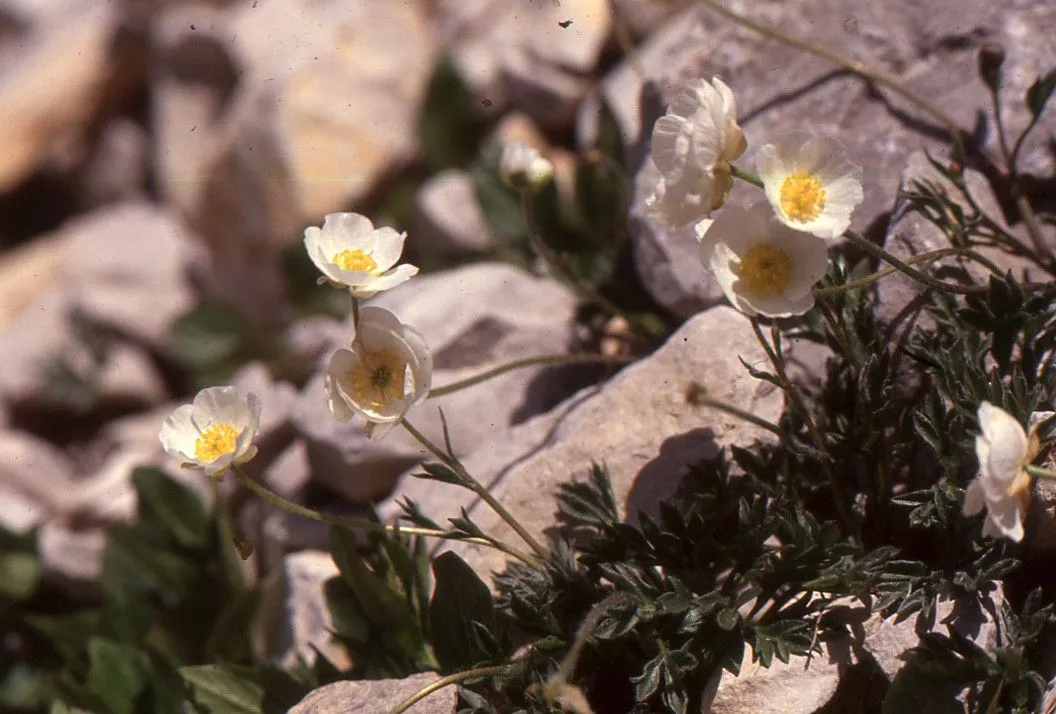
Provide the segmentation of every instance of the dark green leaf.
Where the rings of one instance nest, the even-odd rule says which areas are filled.
[[[210,541],[209,515],[198,496],[160,470],[151,468],[137,468],[131,476],[137,491],[141,518],[145,521],[155,521],[161,524],[181,546],[194,549],[205,549]]]
[[[107,706],[107,711],[113,714],[132,714],[137,711],[137,701],[146,694],[150,688],[150,672],[140,652],[135,648],[96,638],[91,640],[88,645],[90,668],[88,679],[89,690]]]
[[[1056,70],[1052,70],[1044,76],[1037,79],[1028,89],[1025,96],[1025,102],[1033,117],[1039,116],[1043,110],[1047,102],[1056,88]]]
[[[485,660],[493,653],[481,650],[479,637],[473,626],[474,621],[484,626],[489,632],[495,629],[494,606],[489,588],[459,556],[452,552],[447,552],[438,557],[433,563],[435,590],[429,606],[430,637],[431,643],[444,671],[451,672],[471,667]]]
[[[194,703],[202,707],[210,714],[262,714],[265,697],[265,692],[258,675],[248,668],[222,665],[187,666],[180,669],[180,674],[190,688]]]

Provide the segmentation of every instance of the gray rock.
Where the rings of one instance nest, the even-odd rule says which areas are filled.
[[[439,387],[472,376],[509,361],[527,356],[567,352],[571,348],[576,300],[568,290],[553,281],[533,277],[516,268],[502,264],[483,263],[421,277],[375,298],[371,303],[389,309],[424,335],[434,359],[433,387]],[[363,503],[389,492],[397,476],[421,460],[426,451],[402,429],[396,429],[380,440],[365,439],[363,419],[340,424],[327,409],[321,371],[305,387],[294,419],[307,444],[314,478],[352,501]],[[423,402],[408,414],[408,419],[434,443],[443,443],[439,409],[443,409],[451,429],[456,453],[466,454],[507,427],[550,408],[581,383],[579,370],[529,367],[512,371],[473,387]]]
[[[423,688],[439,679],[439,675],[432,673],[421,673],[399,680],[383,680],[343,681],[324,686],[312,692],[288,712],[288,714],[373,714],[390,711]],[[458,698],[457,688],[450,686],[438,690],[406,710],[410,714],[454,714],[457,708]]]
[[[131,119],[119,117],[109,121],[102,130],[83,168],[76,178],[78,195],[82,205],[90,207],[142,198],[146,193],[149,170],[150,137],[142,126]]]
[[[622,513],[633,520],[638,511],[653,513],[658,502],[672,495],[690,463],[715,457],[722,445],[750,445],[754,440],[770,438],[769,433],[718,410],[690,405],[686,391],[696,382],[719,399],[773,422],[782,410],[783,394],[749,376],[737,357],[754,364],[766,360],[745,317],[731,308],[720,306],[692,318],[656,353],[626,368],[601,387],[585,389],[549,412],[478,445],[464,461],[467,468],[537,538],[553,525],[554,496],[559,484],[585,477],[593,463],[605,462],[610,472],[614,492]],[[393,497],[415,499],[438,523],[458,514],[460,506],[468,508],[471,516],[486,532],[520,548],[524,545],[493,512],[464,489],[436,482],[406,479]],[[506,558],[496,550],[457,543],[453,546],[480,574],[501,570]],[[400,512],[392,499],[380,508],[389,518]],[[453,438],[459,442],[461,424],[453,423]]]
[[[75,504],[78,488],[74,464],[65,454],[49,443],[25,433],[14,431],[1,431],[0,436],[0,527],[16,532],[24,532],[52,518],[68,515]]]
[[[281,613],[278,617],[266,619],[258,624],[266,630],[271,630],[270,655],[286,667],[294,666],[302,657],[310,666],[315,660],[315,647],[341,669],[351,666],[348,655],[342,646],[332,640],[331,634],[333,626],[324,591],[324,583],[340,573],[328,552],[310,550],[288,555],[283,559],[278,578],[270,587],[266,598],[277,596],[281,603]]]
[[[416,202],[417,212],[417,223],[413,234],[415,244],[425,250],[443,254],[462,254],[485,253],[497,247],[497,240],[490,230],[477,197],[475,183],[469,175],[457,170],[446,170],[435,175],[427,181],[419,191]]]
[[[442,0],[438,4],[437,21],[441,39],[450,44],[452,55],[461,74],[477,94],[494,102],[512,101],[542,125],[552,129],[562,129],[571,125],[576,107],[588,89],[588,78],[600,57],[611,30],[612,14],[608,0],[568,0],[555,4],[549,0],[529,0],[512,9],[504,2],[492,0],[465,2]],[[567,27],[559,24],[571,20]]]
[[[39,541],[39,549],[45,577],[63,587],[65,591],[91,592],[95,591],[101,577],[106,540],[106,535],[102,529],[74,530],[61,523],[50,522],[44,524],[40,532]]]
[[[16,52],[4,52],[0,75],[0,104],[3,108],[6,149],[0,157],[0,191],[10,190],[36,169],[78,140],[98,108],[99,98],[113,79],[122,58],[111,46],[120,21],[120,8],[114,4],[99,6],[81,3],[63,12],[38,12],[37,4],[22,3],[26,16],[14,7],[12,15],[23,22]]]

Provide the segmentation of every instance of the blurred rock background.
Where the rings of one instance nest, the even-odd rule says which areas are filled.
[[[209,498],[208,483],[162,456],[156,434],[163,417],[202,386],[232,381],[262,394],[266,418],[253,471],[280,494],[325,510],[359,514],[374,503],[391,516],[394,496],[410,493],[440,522],[473,502],[401,477],[424,457],[421,448],[403,433],[368,443],[359,424],[341,425],[325,409],[319,367],[349,336],[341,292],[319,285],[301,246],[301,232],[330,212],[353,210],[409,233],[407,260],[423,267],[423,276],[375,300],[423,332],[433,349],[438,386],[526,355],[603,349],[644,359],[601,387],[614,371],[580,367],[523,369],[420,407],[413,416],[430,435],[440,436],[438,405],[452,427],[456,451],[516,509],[534,509],[532,528],[546,529],[554,484],[585,473],[592,458],[618,465],[618,495],[628,510],[647,509],[674,486],[652,482],[726,445],[763,437],[753,428],[695,408],[684,395],[694,383],[726,391],[723,398],[776,420],[781,400],[749,379],[736,358],[762,359],[699,265],[693,236],[654,224],[639,208],[634,183],[654,122],[683,81],[717,74],[733,88],[750,146],[744,165],[769,135],[800,127],[838,135],[866,170],[866,198],[853,226],[883,243],[893,236],[889,220],[911,153],[945,150],[943,130],[904,102],[822,62],[750,33],[689,0],[0,0],[0,491],[0,528],[19,534],[38,528],[47,579],[85,597],[96,595],[106,531],[137,512],[131,474],[138,465],[159,465]],[[1021,93],[1056,58],[1056,7],[1044,0],[958,3],[761,1],[727,3],[756,19],[891,72],[950,113],[984,148],[996,146],[975,70],[975,53],[984,40],[1006,46],[1007,122],[1017,131],[1027,120]],[[238,521],[257,547],[247,567],[255,579],[283,573],[289,614],[332,570],[295,551],[326,546],[325,529],[246,497],[227,483]],[[537,145],[554,161],[558,175],[543,222],[551,246],[569,259],[577,290],[533,257],[516,197],[494,175],[498,145],[513,138]],[[1055,169],[1052,108],[1023,151],[1027,190],[1042,196]],[[580,298],[584,283],[641,320],[636,327]],[[319,635],[291,627],[281,646],[291,652]],[[1008,196],[987,196],[1018,230]],[[995,167],[978,165],[980,192]],[[897,223],[902,240],[925,231]],[[749,200],[740,186],[730,200]]]

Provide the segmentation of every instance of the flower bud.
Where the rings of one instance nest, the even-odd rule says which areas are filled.
[[[1005,59],[1005,50],[1001,45],[991,42],[986,42],[980,48],[978,55],[978,69],[980,77],[991,90],[996,91],[1001,82],[1001,68]]]
[[[518,190],[533,191],[540,189],[553,179],[553,167],[550,161],[544,158],[536,148],[523,144],[514,142],[504,145],[500,159],[499,172],[502,179],[506,184]]]

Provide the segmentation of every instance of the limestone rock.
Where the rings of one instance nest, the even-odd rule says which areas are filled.
[[[286,556],[283,560],[277,584],[282,614],[271,622],[262,625],[276,629],[272,652],[285,667],[293,666],[301,657],[311,665],[315,659],[315,647],[337,666],[343,669],[351,666],[347,652],[338,644],[331,641],[332,623],[324,589],[324,582],[340,574],[329,553],[308,550]]]
[[[149,151],[150,137],[141,125],[129,118],[115,118],[107,123],[98,137],[85,165],[77,177],[77,192],[82,205],[91,207],[143,198],[146,193],[149,170]]]
[[[418,223],[413,233],[415,244],[425,250],[445,254],[462,254],[485,253],[497,247],[497,240],[490,230],[477,197],[475,184],[471,177],[461,171],[446,170],[430,178],[420,190],[416,200]]]
[[[312,692],[290,710],[288,714],[373,714],[392,710],[415,693],[439,679],[439,675],[432,673],[421,673],[399,680],[381,680],[343,681],[324,686]],[[454,714],[457,708],[458,696],[457,687],[445,687],[433,693],[406,710],[410,714]]]
[[[57,13],[52,22],[40,23],[45,27],[28,28],[21,39],[19,51],[6,58],[0,77],[0,104],[6,149],[0,157],[0,192],[11,189],[51,157],[57,149],[77,138],[97,109],[100,94],[115,72],[117,59],[111,48],[120,17],[118,4],[79,4],[75,12]]]
[[[576,300],[568,290],[553,281],[533,277],[510,265],[482,263],[422,277],[376,297],[371,303],[390,310],[423,334],[434,357],[433,388],[449,384],[515,359],[535,355],[567,352],[571,348]],[[358,503],[384,496],[399,475],[425,457],[425,450],[402,429],[396,429],[380,440],[365,439],[363,419],[355,418],[346,425],[336,421],[325,404],[322,370],[305,386],[295,417],[300,432],[307,441],[313,476],[335,491]],[[443,441],[438,408],[442,408],[450,426],[456,452],[462,455],[511,426],[551,407],[582,383],[581,369],[529,367],[512,371],[473,387],[423,402],[408,414],[409,420],[436,444]],[[328,357],[319,364],[323,371]]]
[[[98,583],[102,573],[103,559],[106,542],[106,534],[100,529],[74,530],[61,523],[50,522],[44,524],[40,532],[39,548],[45,576],[61,585],[68,590],[90,590]]]
[[[69,513],[75,500],[77,490],[74,464],[66,455],[49,443],[25,433],[14,431],[1,431],[0,436],[0,527],[17,532],[24,532],[56,516]]]
[[[471,2],[441,0],[438,4],[438,24],[442,38],[448,43],[461,74],[478,94],[494,102],[510,99],[542,125],[556,130],[571,125],[576,107],[588,89],[587,79],[598,61],[611,29],[612,13],[608,0],[568,0],[555,4],[549,0],[526,0],[513,8],[500,0],[475,0]]]
[[[689,405],[686,391],[696,382],[718,398],[774,422],[782,411],[782,393],[750,377],[737,357],[753,365],[765,359],[745,317],[731,308],[720,306],[692,318],[656,353],[628,367],[600,387],[585,389],[549,412],[478,445],[463,463],[537,538],[553,525],[554,495],[559,484],[584,477],[593,463],[606,463],[621,513],[633,520],[639,510],[653,513],[658,502],[674,493],[689,464],[715,457],[722,445],[748,445],[767,433],[720,411]],[[406,479],[394,496],[415,499],[438,523],[457,514],[463,505],[486,532],[513,544],[519,540],[500,519],[463,489],[437,482]],[[503,569],[504,557],[491,549],[457,543],[453,547],[481,574]],[[391,499],[380,510],[389,518],[400,512]],[[453,438],[459,442],[461,424],[453,423]]]

